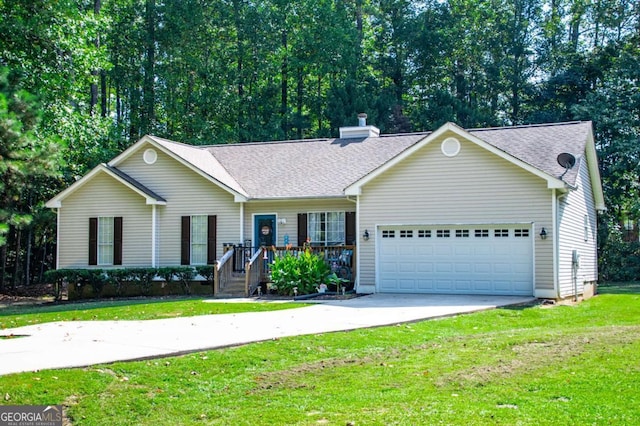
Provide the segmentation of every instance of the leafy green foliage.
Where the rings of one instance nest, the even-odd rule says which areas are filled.
[[[619,225],[610,223],[606,228],[606,234],[601,241],[601,251],[599,259],[599,274],[602,281],[607,282],[616,282],[635,281],[640,280],[640,242],[636,241],[624,241]]]
[[[166,283],[176,280],[180,282],[182,286],[185,295],[191,295],[191,282],[195,276],[196,272],[193,268],[189,267],[163,267],[157,269],[157,275],[164,279]]]
[[[191,282],[196,276],[197,270],[187,266],[176,266],[172,267],[148,268],[81,269],[66,269],[50,270],[45,273],[45,281],[56,285],[56,299],[60,298],[62,286],[65,284],[74,286],[81,294],[85,286],[90,285],[93,291],[93,297],[99,298],[104,288],[109,283],[115,290],[116,296],[123,295],[125,286],[132,283],[138,286],[142,295],[150,295],[154,279],[158,277],[163,279],[167,283],[179,281],[185,295],[191,295]],[[213,272],[209,272],[203,267],[202,271],[206,279],[211,280]],[[212,270],[211,265],[207,268]]]
[[[1,67],[0,73],[0,246],[6,244],[6,234],[12,226],[22,230],[30,225],[34,214],[43,207],[29,197],[25,200],[25,194],[33,194],[45,179],[56,175],[57,170],[55,145],[49,140],[41,138],[39,134],[40,112],[37,98],[23,89],[18,76],[6,67]]]
[[[307,249],[302,251],[294,253],[287,251],[282,255],[276,255],[271,266],[271,280],[278,294],[285,295],[294,295],[294,287],[298,294],[308,294],[316,292],[316,288],[321,284],[327,282],[330,270],[322,255],[316,254]]]

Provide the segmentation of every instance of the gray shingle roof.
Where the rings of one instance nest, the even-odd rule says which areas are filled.
[[[565,168],[558,164],[557,157],[560,153],[566,152],[576,156],[576,166],[564,174],[563,180],[574,187],[580,162],[584,161],[585,151],[588,136],[591,130],[591,122],[568,122],[570,123],[547,124],[498,128],[478,129],[467,130],[471,134],[505,152],[552,176],[559,178],[565,173]]]
[[[252,199],[274,199],[344,197],[344,189],[373,171],[404,151],[427,137],[431,133],[411,133],[413,134],[384,135],[362,139],[315,139],[277,142],[243,143],[197,147],[181,144],[158,138],[154,139],[189,163],[236,191]],[[591,127],[590,121],[565,123],[467,130],[470,134],[553,177],[560,178],[565,171],[556,161],[558,153],[569,152],[575,156],[578,163],[583,160],[587,140]],[[564,175],[563,180],[571,185],[575,184],[578,167],[574,167]]]
[[[425,137],[423,133],[398,136],[381,136],[377,138],[357,139],[321,139],[281,142],[217,145],[206,148],[241,184],[251,198],[271,199],[290,198],[344,197],[344,188]]]
[[[166,200],[151,190],[141,183],[119,169],[113,166],[105,165],[105,169],[106,168],[113,173],[136,188],[149,197],[157,201],[167,202]]]

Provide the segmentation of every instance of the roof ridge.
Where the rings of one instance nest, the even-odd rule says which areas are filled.
[[[238,142],[215,144],[202,145],[198,147],[209,149],[207,148],[213,148],[225,146],[249,146],[256,145],[279,144],[306,143],[311,142],[320,142],[331,141],[337,138],[314,138],[312,139],[301,139],[287,140],[265,141],[243,142]]]
[[[509,129],[535,128],[542,127],[554,127],[559,126],[581,124],[588,123],[588,121],[575,120],[575,121],[562,122],[550,123],[538,123],[522,125],[508,126],[492,127],[474,128],[464,129],[467,131],[485,131]]]
[[[388,137],[409,136],[414,136],[429,135],[434,132],[432,131],[418,131],[414,132],[404,132],[398,133],[382,134],[382,133],[378,136],[381,138]]]

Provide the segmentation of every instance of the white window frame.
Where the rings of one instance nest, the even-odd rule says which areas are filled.
[[[98,217],[97,236],[97,265],[104,266],[109,266],[114,265],[114,236],[115,230],[114,221],[114,217]]]
[[[320,245],[324,246],[336,244],[344,244],[346,238],[345,221],[346,215],[345,211],[331,211],[319,212],[307,212],[307,233],[312,245]]]
[[[190,222],[190,265],[207,265],[207,250],[208,228],[208,215],[192,215]]]

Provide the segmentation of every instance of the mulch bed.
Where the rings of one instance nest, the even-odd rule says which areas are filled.
[[[0,305],[31,304],[49,303],[54,301],[54,290],[52,285],[48,284],[37,284],[39,285],[20,286],[13,289],[7,286],[0,294]]]

